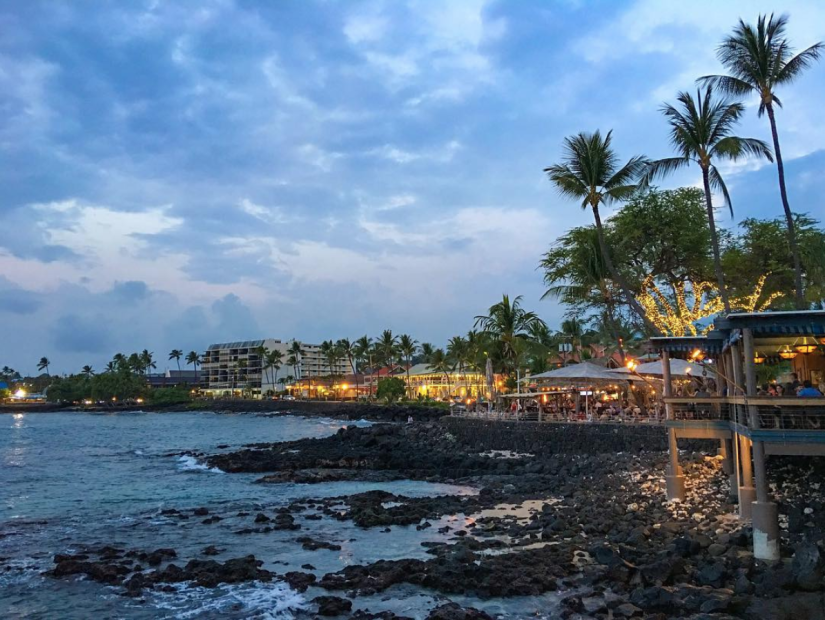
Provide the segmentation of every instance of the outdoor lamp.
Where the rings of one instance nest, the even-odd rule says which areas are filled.
[[[704,360],[704,354],[701,350],[697,348],[691,353],[690,358],[692,360],[698,362],[702,361],[703,358]]]
[[[761,354],[757,351],[754,356],[754,363],[758,365],[763,364],[766,360],[766,356],[765,356]]]
[[[778,354],[780,358],[787,360],[791,360],[795,358],[798,354],[797,352],[791,349],[789,345],[785,345],[779,349]]]
[[[817,346],[816,342],[807,338],[808,337],[803,337],[801,343],[794,346],[797,351],[804,354],[809,354],[816,350]]]
[[[635,360],[629,359],[626,363],[626,367],[632,372],[635,370],[638,365],[638,364]]]

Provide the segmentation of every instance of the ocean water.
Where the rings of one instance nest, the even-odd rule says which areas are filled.
[[[52,413],[0,415],[0,618],[56,618],[69,620],[93,618],[288,618],[300,615],[314,596],[328,593],[315,587],[300,595],[281,582],[241,584],[210,589],[181,585],[173,592],[149,592],[137,601],[120,595],[116,589],[82,578],[53,579],[40,573],[53,567],[53,554],[76,551],[86,545],[110,545],[148,551],[163,547],[175,548],[179,566],[200,555],[203,548],[212,544],[223,550],[217,560],[254,554],[269,571],[284,573],[311,563],[318,577],[348,565],[386,559],[427,558],[422,542],[446,540],[432,528],[419,532],[414,526],[393,528],[392,533],[357,528],[350,523],[327,519],[312,521],[296,516],[302,530],[239,535],[236,530],[254,526],[250,517],[237,517],[238,511],[269,513],[299,497],[331,497],[378,489],[411,496],[476,493],[475,488],[411,481],[380,483],[339,482],[313,485],[253,484],[258,475],[229,474],[206,467],[196,457],[179,454],[186,451],[212,453],[254,442],[282,441],[331,435],[347,423],[329,419],[187,412],[183,413]],[[389,610],[421,618],[445,597],[404,585],[367,599],[355,599],[354,609]],[[476,605],[508,617],[534,616],[553,602],[541,597],[534,599],[499,601],[454,600]],[[203,516],[183,520],[159,514],[166,508],[189,510],[201,506],[224,519],[214,524],[202,524]],[[342,545],[341,551],[304,551],[294,538],[305,535]]]

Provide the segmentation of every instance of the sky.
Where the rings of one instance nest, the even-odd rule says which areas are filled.
[[[49,2],[0,0],[0,363],[32,374],[41,355],[50,358],[53,372],[77,372],[84,363],[100,369],[114,353],[150,349],[164,370],[171,348],[202,351],[211,343],[269,337],[315,342],[391,330],[437,344],[472,328],[473,319],[508,292],[556,328],[565,309],[539,298],[544,290],[537,262],[555,238],[574,226],[590,223],[592,215],[556,193],[541,170],[559,160],[563,138],[581,131],[612,130],[619,155],[670,156],[666,124],[657,108],[704,74],[720,72],[714,48],[739,17],[753,22],[759,12],[789,12],[789,36],[798,49],[825,38],[825,3],[790,0],[779,5],[753,0],[723,2],[467,0],[340,1],[162,0]],[[778,114],[792,208],[825,220],[825,125],[822,121],[825,61],[782,92],[785,106]],[[723,167],[738,219],[781,215],[775,168],[765,162],[747,161]],[[757,117],[754,100],[738,134],[769,139],[768,122]],[[696,169],[669,179],[662,187],[698,184]],[[736,224],[720,209],[721,225]]]

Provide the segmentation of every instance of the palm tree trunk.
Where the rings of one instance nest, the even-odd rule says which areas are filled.
[[[788,231],[788,240],[793,259],[795,279],[795,302],[797,310],[804,310],[806,306],[804,294],[801,263],[796,236],[795,226],[787,195],[784,169],[774,111],[770,103],[766,106],[770,122],[779,180],[780,193],[785,214]]]
[[[606,312],[608,321],[612,335],[617,345],[622,365],[624,366],[626,362],[625,354],[614,315],[614,306],[612,298],[609,295],[606,290],[602,290],[604,295],[607,307]]]
[[[703,181],[708,219],[714,259],[714,266],[720,293],[726,313],[730,314],[731,310],[728,296],[721,264],[721,257],[718,237],[716,228],[712,202],[712,198],[709,180],[709,168],[703,167],[702,169]]]
[[[597,204],[591,204],[596,224],[599,246],[606,265],[614,281],[618,283],[629,305],[654,335],[659,335],[659,330],[648,318],[644,310],[631,292],[625,279],[618,271],[615,267],[606,244],[604,232]]]

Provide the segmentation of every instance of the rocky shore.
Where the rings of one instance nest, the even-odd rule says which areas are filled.
[[[393,613],[352,612],[353,601],[406,584],[447,595],[464,595],[484,599],[555,594],[558,606],[552,614],[562,618],[784,618],[800,620],[825,617],[825,555],[822,548],[825,531],[825,499],[819,486],[825,472],[818,461],[773,457],[769,473],[780,505],[783,559],[773,565],[753,560],[751,529],[735,517],[736,506],[729,502],[728,479],[712,449],[682,454],[689,493],[684,503],[666,503],[664,492],[665,453],[640,448],[623,452],[586,454],[482,452],[437,422],[345,428],[330,438],[255,445],[206,458],[207,465],[229,472],[254,472],[262,484],[340,480],[408,479],[459,483],[480,489],[477,495],[417,498],[377,491],[337,497],[297,500],[275,512],[243,513],[250,531],[295,530],[295,544],[307,550],[334,549],[336,544],[301,533],[311,522],[324,519],[350,522],[378,539],[403,526],[437,530],[445,542],[425,543],[428,559],[383,560],[316,575],[310,566],[281,575],[265,569],[253,555],[220,562],[203,557],[177,563],[174,550],[94,549],[55,558],[54,578],[78,574],[118,587],[128,596],[186,581],[205,586],[249,580],[283,579],[298,591],[328,592],[313,598],[309,614],[359,618],[394,618]],[[488,618],[486,613],[452,604],[433,609],[430,618]],[[203,524],[215,517],[202,508]]]

